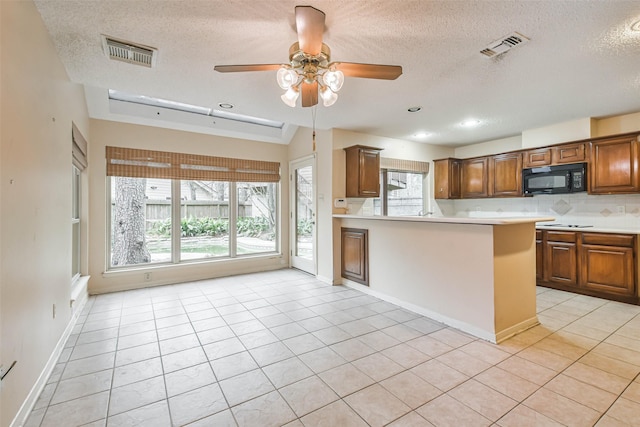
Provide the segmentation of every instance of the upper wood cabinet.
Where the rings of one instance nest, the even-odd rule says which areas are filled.
[[[460,165],[461,161],[458,159],[448,158],[434,161],[434,199],[458,199],[461,197],[460,180]]]
[[[638,135],[627,136],[600,140],[591,142],[591,161],[588,173],[590,177],[590,185],[589,194],[596,194],[633,193],[640,191],[640,177],[638,169],[638,161],[639,148]]]
[[[551,164],[552,156],[551,152],[551,148],[540,148],[523,152],[523,168],[529,168],[543,166],[547,166]]]
[[[461,198],[483,198],[488,197],[489,193],[488,176],[488,157],[482,157],[480,158],[475,158],[462,160],[461,165]]]
[[[488,171],[489,183],[489,196],[494,197],[516,197],[522,195],[522,157],[520,152],[496,155],[489,158],[489,167]]]
[[[346,154],[346,197],[379,197],[380,191],[380,153],[381,149],[357,145],[351,147],[345,148]]]
[[[572,144],[565,144],[553,147],[552,148],[551,163],[554,164],[579,163],[587,161],[585,143],[574,143]]]

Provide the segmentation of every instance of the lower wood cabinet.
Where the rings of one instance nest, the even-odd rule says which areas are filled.
[[[640,304],[637,285],[637,236],[630,234],[619,234],[546,230],[536,230],[536,277],[538,285],[636,304]]]
[[[578,286],[578,270],[577,266],[578,258],[575,232],[546,231],[546,240],[544,246],[545,250],[544,257],[545,262],[544,267],[544,281],[550,283],[556,283],[567,286]]]
[[[368,230],[364,229],[348,228],[341,228],[341,276],[348,279],[369,286],[368,258]]]

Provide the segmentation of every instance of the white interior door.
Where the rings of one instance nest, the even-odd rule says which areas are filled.
[[[291,209],[290,216],[291,232],[291,266],[314,275],[316,274],[316,209],[315,156],[304,158],[290,163],[290,187],[291,199],[290,203]]]

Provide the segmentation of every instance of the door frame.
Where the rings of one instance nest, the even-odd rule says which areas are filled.
[[[317,166],[317,157],[315,153],[313,154],[289,161],[289,240],[290,244],[289,253],[289,267],[299,269],[315,276],[317,275],[317,268],[318,264],[317,257],[317,176],[316,172]],[[310,163],[304,166],[311,166],[312,170],[312,195],[314,223],[312,229],[312,254],[313,260],[310,262],[296,262],[296,258],[294,254],[297,242],[296,211],[296,184],[293,179],[295,169],[300,167],[304,163]]]

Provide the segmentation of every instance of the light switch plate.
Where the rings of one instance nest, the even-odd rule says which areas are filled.
[[[342,198],[338,198],[334,199],[334,207],[337,208],[347,208],[347,203],[346,199]]]

